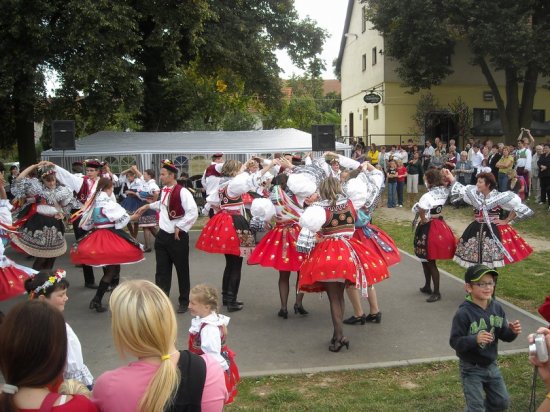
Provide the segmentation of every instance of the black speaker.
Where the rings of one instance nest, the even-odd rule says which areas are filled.
[[[56,120],[52,122],[52,150],[75,150],[75,122],[72,120]]]
[[[312,125],[312,151],[335,151],[335,129],[334,125]]]

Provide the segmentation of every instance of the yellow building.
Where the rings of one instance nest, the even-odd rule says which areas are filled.
[[[356,0],[349,0],[346,18],[337,65],[341,75],[342,116],[341,127],[342,136],[361,138],[365,143],[388,144],[396,144],[405,143],[410,137],[417,142],[423,141],[423,136],[410,136],[415,128],[415,123],[412,118],[417,109],[417,104],[422,94],[429,92],[436,98],[440,106],[445,108],[460,97],[473,112],[473,126],[492,121],[499,116],[489,87],[479,67],[469,64],[471,57],[465,43],[456,43],[454,54],[449,59],[453,73],[445,79],[441,85],[415,94],[409,94],[396,74],[397,62],[384,55],[384,39],[364,17],[365,8],[369,6]],[[426,138],[440,136],[445,140],[458,134],[453,114],[434,114],[434,116],[442,116],[440,124],[430,130],[426,130]],[[550,91],[539,86],[534,103],[534,119],[542,122],[546,121],[546,113],[550,114]],[[379,103],[365,103],[364,96],[372,91],[381,98]],[[498,71],[494,77],[504,96],[504,76]],[[548,79],[539,79],[539,84],[547,83]],[[492,139],[499,141],[498,137]]]

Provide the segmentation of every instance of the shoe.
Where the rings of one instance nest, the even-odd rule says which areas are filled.
[[[294,313],[296,314],[307,315],[309,312],[304,309],[303,305],[294,304]]]
[[[223,306],[227,306],[229,302],[229,300],[227,299],[222,299],[222,302]],[[243,306],[245,302],[236,300],[235,302],[238,306],[239,305]]]
[[[151,248],[147,248],[146,249],[145,248],[143,252],[145,253],[149,253],[153,251],[152,250]]]
[[[347,324],[351,325],[359,323],[363,326],[366,322],[366,318],[367,318],[365,314],[364,314],[360,316],[355,316],[353,315],[342,322],[345,324]]]
[[[382,315],[381,312],[377,312],[376,314],[368,314],[365,319],[366,322],[377,323],[381,323],[381,319]]]
[[[227,304],[227,308],[228,312],[230,312],[239,311],[243,309],[243,305],[236,301],[232,302],[228,302]]]
[[[179,313],[186,313],[188,310],[188,305],[180,304],[179,304],[177,309],[176,312]]]
[[[401,208],[404,206],[401,204],[400,204],[397,206]]]
[[[107,311],[107,307],[106,309],[101,303],[101,301],[100,301],[95,298],[90,302],[89,307],[89,309],[92,310],[96,310],[96,312],[101,313]]]
[[[84,287],[91,289],[98,289],[98,285],[94,283],[85,283]]]
[[[430,297],[425,301],[430,303],[435,302],[441,300],[441,294],[439,293],[434,293],[430,295]]]
[[[420,291],[421,292],[426,294],[430,294],[431,295],[433,293],[430,287],[427,287],[425,286],[419,289]]]
[[[336,340],[328,347],[329,351],[334,352],[338,352],[345,346],[349,351],[349,340],[348,340],[344,337],[337,341]]]
[[[280,309],[278,313],[278,317],[282,317],[284,319],[288,319],[288,310],[284,309]]]

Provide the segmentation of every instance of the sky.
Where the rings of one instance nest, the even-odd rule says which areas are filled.
[[[338,56],[348,3],[346,0],[295,0],[295,7],[301,19],[308,16],[317,22],[318,26],[326,30],[330,37],[326,40],[321,57],[325,62],[325,71],[321,76],[326,79],[332,79],[336,77],[333,72],[332,63]],[[290,78],[293,74],[300,75],[304,72],[294,66],[284,51],[277,51],[279,66],[285,71],[281,74],[283,78]]]

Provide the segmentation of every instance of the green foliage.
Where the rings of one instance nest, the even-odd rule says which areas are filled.
[[[434,126],[433,122],[435,118],[433,117],[427,117],[429,113],[440,110],[439,102],[435,96],[431,92],[427,92],[421,95],[416,106],[416,111],[411,118],[414,122],[414,125],[410,133],[420,135],[424,134],[425,128]]]
[[[405,84],[414,92],[440,84],[453,70],[447,65],[448,57],[453,56],[456,43],[464,43],[471,55],[471,62],[480,67],[494,96],[507,139],[514,139],[521,126],[529,128],[532,118],[532,111],[538,76],[549,73],[550,67],[550,9],[545,2],[525,0],[505,0],[497,2],[490,0],[462,0],[443,2],[436,0],[410,0],[404,8],[402,0],[371,0],[368,17],[376,29],[384,35],[386,55],[399,61],[398,74]],[[503,71],[506,78],[506,95],[502,96],[493,76],[495,71]]]

